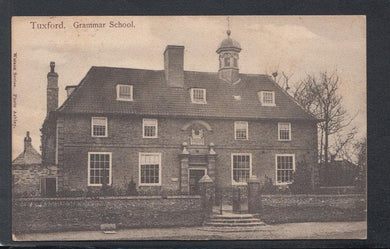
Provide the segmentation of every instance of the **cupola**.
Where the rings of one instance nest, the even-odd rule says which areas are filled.
[[[227,38],[222,41],[219,47],[216,51],[217,54],[219,54],[219,77],[224,80],[230,83],[234,83],[239,81],[239,54],[241,50],[241,47],[239,43],[230,37],[231,31],[227,29]]]

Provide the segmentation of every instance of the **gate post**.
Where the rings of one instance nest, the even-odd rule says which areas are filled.
[[[209,145],[209,154],[207,155],[208,167],[207,173],[214,182],[215,182],[216,170],[216,159],[217,155],[215,151],[214,150],[214,145],[215,144],[211,143]]]
[[[253,214],[258,213],[258,215],[261,211],[261,197],[260,182],[256,175],[253,175],[249,178],[248,183],[248,212]]]
[[[180,155],[180,190],[182,194],[188,194],[189,192],[189,188],[188,190],[189,184],[188,172],[189,162],[189,153],[187,149],[187,143],[185,142],[184,141],[182,145],[183,149],[182,152]]]
[[[209,217],[212,213],[213,206],[215,193],[215,188],[213,180],[206,174],[199,180],[201,192],[202,206],[203,206],[204,216]]]

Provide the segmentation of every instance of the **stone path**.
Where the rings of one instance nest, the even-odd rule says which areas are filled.
[[[367,231],[367,223],[364,221],[360,222],[321,222],[299,223],[293,223],[270,225],[263,226],[262,229],[251,231],[213,231],[207,230],[207,227],[190,227],[168,228],[134,229],[119,230],[112,234],[106,234],[101,231],[83,231],[55,233],[45,233],[23,234],[14,237],[14,240],[21,241],[40,241],[63,240],[241,240],[250,239],[254,240],[273,239],[365,239]]]

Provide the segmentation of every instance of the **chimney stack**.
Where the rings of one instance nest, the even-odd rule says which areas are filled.
[[[165,78],[168,85],[168,86],[173,87],[184,87],[184,46],[168,45],[165,50],[164,53],[164,62]]]
[[[27,130],[26,137],[24,139],[24,152],[26,152],[28,148],[32,146],[31,144],[32,140],[30,136],[30,132],[28,131]]]
[[[50,71],[47,75],[47,113],[48,113],[57,109],[58,107],[58,75],[55,71],[55,62],[50,62]]]

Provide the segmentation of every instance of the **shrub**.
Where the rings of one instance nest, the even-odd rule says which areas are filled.
[[[131,180],[128,184],[126,192],[126,195],[131,196],[138,196],[139,193],[138,192],[136,187],[136,183],[132,180],[134,179],[132,177]]]
[[[264,194],[275,194],[276,192],[276,187],[273,183],[272,178],[267,176],[268,175],[264,175],[265,179],[264,183],[261,187],[261,193]]]
[[[294,194],[305,194],[310,193],[312,192],[311,177],[311,172],[305,160],[298,162],[296,168],[295,172],[293,174],[293,182],[290,186],[291,192]]]
[[[89,197],[93,199],[98,198],[99,198],[100,194],[100,190],[93,187],[89,187],[87,188],[86,197]]]
[[[103,183],[101,189],[101,196],[116,196],[116,192],[114,188],[113,187]]]

